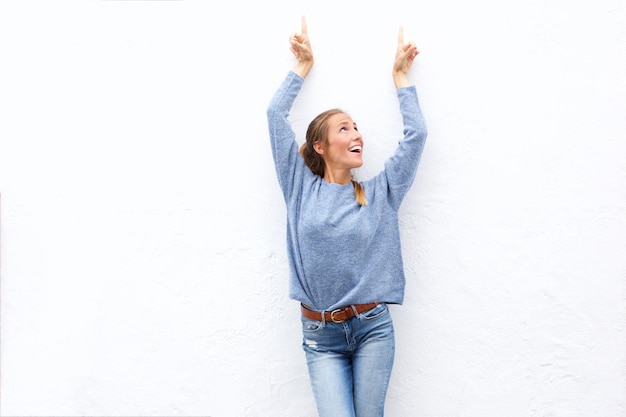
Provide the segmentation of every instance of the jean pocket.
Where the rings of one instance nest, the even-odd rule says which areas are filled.
[[[302,317],[301,319],[302,325],[302,329],[304,333],[309,333],[316,332],[322,329],[323,325],[322,321],[318,321],[306,318],[307,317]]]
[[[369,320],[377,318],[387,313],[388,309],[387,304],[383,303],[382,303],[364,312],[359,315],[359,318],[367,320]]]

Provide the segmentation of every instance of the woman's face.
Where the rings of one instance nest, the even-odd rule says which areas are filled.
[[[327,122],[328,126],[328,139],[326,145],[320,144],[316,144],[315,150],[322,155],[326,165],[329,169],[336,170],[357,168],[362,165],[363,139],[357,128],[356,124],[351,117],[343,113],[339,113],[329,117]]]

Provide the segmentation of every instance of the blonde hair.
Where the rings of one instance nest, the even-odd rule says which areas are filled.
[[[320,142],[326,146],[328,142],[328,119],[335,114],[341,114],[346,113],[339,109],[330,109],[320,114],[313,119],[309,125],[306,134],[306,141],[300,146],[299,151],[306,164],[314,174],[323,177],[325,172],[325,162],[321,155],[316,152],[314,148],[315,143]],[[359,205],[363,206],[368,204],[362,184],[353,179],[351,181],[354,188],[355,200]]]

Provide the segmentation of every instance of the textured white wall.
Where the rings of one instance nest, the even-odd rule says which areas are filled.
[[[394,306],[398,351],[386,409],[388,417],[617,417],[626,415],[626,6],[624,1],[387,1],[370,5],[355,1],[282,2],[134,1],[14,1],[0,4],[0,44],[1,340],[1,415],[6,416],[207,416],[215,417],[316,416],[300,342],[297,302],[287,299],[284,208],[272,165],[265,118],[266,104],[293,62],[286,37],[299,27],[300,15],[306,13],[317,63],[294,107],[292,120],[301,137],[310,118],[328,107],[342,106],[358,121],[368,145],[361,179],[377,173],[402,132],[390,72],[399,24],[423,51],[411,76],[418,86],[430,134],[416,181],[400,212],[408,283],[405,306]]]

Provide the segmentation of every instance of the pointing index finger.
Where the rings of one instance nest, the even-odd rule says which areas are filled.
[[[404,43],[403,26],[401,26],[399,27],[398,38],[398,45],[403,47]]]
[[[302,16],[301,19],[301,33],[304,34],[308,34],[307,29],[307,25],[305,16]]]

